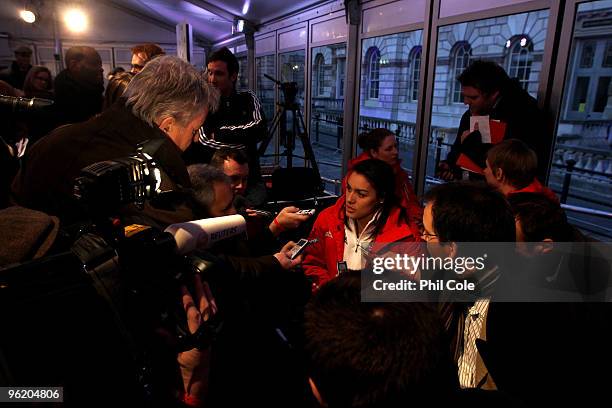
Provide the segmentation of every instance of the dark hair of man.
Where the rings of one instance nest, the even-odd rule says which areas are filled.
[[[248,158],[244,150],[238,149],[225,148],[221,148],[215,152],[212,158],[211,157],[210,165],[222,170],[224,166],[224,162],[227,160],[235,160],[238,164],[243,165],[248,163]]]
[[[105,91],[104,97],[103,110],[107,109],[115,103],[121,96],[134,76],[135,74],[128,72],[120,72],[115,74],[111,80],[109,81]]]
[[[491,61],[477,60],[469,65],[456,79],[462,84],[460,85],[473,87],[488,95],[496,91],[499,91],[506,87],[510,80],[504,69],[496,63]]]
[[[144,53],[146,57],[146,62],[147,62],[157,56],[161,55],[165,55],[164,51],[159,45],[152,43],[144,43],[146,44],[141,44],[134,46],[131,50],[132,54]]]
[[[449,393],[458,388],[456,369],[453,365],[446,336],[438,314],[426,304],[413,302],[397,303],[384,303],[362,302],[359,274],[348,273],[323,285],[307,305],[305,313],[305,346],[310,376],[328,407],[387,407],[424,406],[418,404],[427,402],[431,407],[433,401],[441,402]]]
[[[390,136],[395,136],[395,134],[389,130],[384,128],[378,128],[370,131],[361,133],[358,137],[358,143],[359,147],[365,151],[374,150],[379,149],[384,139]]]
[[[536,153],[523,142],[517,139],[507,139],[493,146],[487,153],[487,159],[491,168],[494,172],[498,169],[503,170],[503,175],[509,184],[518,189],[524,188],[534,181],[536,176],[538,167],[538,162]]]
[[[515,242],[515,226],[514,217],[510,207],[504,196],[493,188],[483,183],[455,182],[434,186],[425,194],[425,200],[432,203],[433,226],[440,242]]]
[[[372,186],[376,192],[377,196],[383,202],[380,206],[381,214],[374,223],[373,237],[377,235],[381,232],[385,225],[393,207],[399,207],[400,213],[400,220],[407,221],[405,210],[399,206],[399,200],[395,193],[395,176],[392,167],[388,164],[380,160],[374,159],[368,159],[358,163],[352,168],[351,173],[357,173],[365,177]],[[345,222],[348,226],[348,217],[346,217]]]
[[[225,183],[229,186],[231,184],[231,180],[220,170],[212,166],[204,164],[194,164],[187,167],[191,183],[192,200],[199,206],[197,213],[199,214],[203,214],[203,216],[210,216],[210,209],[215,201],[215,196],[214,183]]]
[[[557,202],[552,201],[542,194],[532,193],[520,193],[510,195],[508,199],[515,216],[520,223],[522,232],[528,242],[540,242],[546,239],[551,239],[556,242],[569,242],[573,240],[573,230],[567,219],[566,215],[564,211]]]
[[[216,61],[221,61],[226,63],[227,69],[230,76],[235,73],[237,74],[239,70],[239,64],[237,59],[231,51],[227,47],[223,47],[211,53],[208,59],[207,64]]]

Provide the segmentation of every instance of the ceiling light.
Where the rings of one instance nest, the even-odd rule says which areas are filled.
[[[250,1],[248,0],[243,4],[242,10],[242,14],[245,15],[248,13],[250,5]]]
[[[237,19],[236,28],[237,32],[244,32],[244,20],[240,19],[238,21]]]
[[[64,16],[64,20],[69,30],[76,32],[82,32],[86,29],[88,24],[87,17],[84,12],[78,9],[73,9],[66,12]]]
[[[30,24],[35,22],[36,18],[35,14],[32,11],[24,9],[19,12],[19,14],[22,20],[23,20],[27,23],[31,23]]]

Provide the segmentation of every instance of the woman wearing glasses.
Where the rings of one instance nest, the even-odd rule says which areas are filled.
[[[43,66],[34,66],[29,71],[24,82],[24,91],[25,97],[29,98],[36,97],[36,98],[53,99],[54,96],[53,91],[53,84],[52,75],[49,69]]]
[[[355,164],[346,177],[346,191],[334,205],[321,212],[314,224],[309,239],[318,239],[318,242],[309,248],[303,263],[305,274],[313,279],[313,291],[345,270],[360,270],[368,267],[368,260],[375,256],[394,252],[411,255],[418,255],[420,237],[409,226],[406,212],[395,193],[395,179],[393,168],[383,161],[370,159]]]

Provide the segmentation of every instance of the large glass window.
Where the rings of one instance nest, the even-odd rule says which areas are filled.
[[[368,83],[367,81],[368,89],[368,99],[378,99],[379,95],[380,81],[380,69],[381,59],[380,52],[377,47],[372,47],[369,51],[369,56],[368,60],[367,73]]]
[[[409,59],[409,95],[410,101],[417,101],[418,95],[420,72],[422,50],[422,46],[414,46],[411,51]]]
[[[263,75],[266,74],[274,78],[276,76],[275,71],[275,55],[256,57],[256,78],[257,86],[256,93],[262,106],[269,127],[274,117],[275,109],[275,84]],[[273,154],[275,150],[275,139],[273,139],[268,146],[266,154]],[[261,164],[270,164],[274,162],[274,158],[261,158]]]
[[[435,75],[431,121],[431,127],[427,163],[427,181],[432,183],[438,161],[445,159],[452,144],[456,139],[460,120],[467,108],[463,103],[460,83],[455,79],[467,66],[470,61],[480,59],[493,61],[512,71],[510,74],[527,84],[529,93],[535,97],[537,89],[546,39],[549,10],[531,12],[510,15],[443,26],[438,29],[438,39],[436,56]],[[509,54],[509,50],[517,50],[514,58]],[[528,55],[521,50],[528,47]],[[518,49],[511,48],[518,43]]]
[[[530,40],[526,37],[519,37],[514,38],[514,41],[508,40],[506,45],[509,49],[507,70],[506,70],[510,78],[516,78],[525,90],[534,92],[538,90],[529,89],[529,85],[532,60],[532,50],[533,46]]]
[[[463,98],[461,90],[461,86],[457,78],[468,66],[470,62],[472,51],[470,44],[465,41],[461,41],[454,46],[454,50],[452,53],[452,75],[450,79],[452,85],[451,88],[451,99],[452,103],[463,103]]]
[[[295,122],[292,114],[289,110],[286,117],[285,136],[280,138],[280,152],[286,151],[289,153],[293,150],[294,155],[303,157],[304,155],[300,136],[298,132],[304,130],[300,119],[304,114],[305,86],[305,50],[299,50],[290,52],[279,54],[280,72],[280,76],[279,80],[283,82],[295,82],[297,85],[297,91],[293,98],[296,104],[298,114]],[[296,166],[303,166],[304,162],[301,158],[294,157],[292,164]],[[279,161],[281,165],[286,166],[287,162],[286,157],[282,157]],[[282,104],[286,102],[282,92],[280,96]],[[299,129],[294,125],[297,121]]]
[[[612,139],[612,89],[610,85],[612,77],[612,51],[610,47],[612,43],[612,26],[604,21],[602,16],[612,13],[612,1],[596,1],[580,4],[577,10],[572,47],[565,84],[564,101],[557,131],[548,186],[562,194],[564,182],[568,182],[567,196],[561,198],[568,204],[610,212],[612,211],[612,149],[610,143]],[[612,238],[612,220],[604,218],[568,211],[568,217],[571,222],[585,232],[597,238],[608,241]]]
[[[242,55],[236,56],[239,64],[239,72],[236,85],[236,89],[239,91],[245,91],[249,89],[248,77],[248,73],[247,68],[248,68],[247,55]]]
[[[359,133],[377,128],[386,128],[397,134],[402,165],[411,174],[414,155],[416,114],[417,110],[418,81],[420,66],[420,52],[422,45],[422,30],[395,34],[364,39],[362,44],[360,94]],[[379,62],[376,86],[376,98],[372,98],[372,63],[374,54]]]
[[[344,107],[343,92],[346,56],[346,44],[338,44],[313,48],[311,54],[313,56],[311,76],[313,80],[313,87],[311,101],[311,107],[310,138],[321,175],[326,182],[326,189],[331,192],[339,192],[341,178],[342,161],[337,158],[342,157],[343,113]]]
[[[320,53],[317,53],[313,67],[313,72],[317,74],[313,76],[313,80],[312,82],[313,86],[314,96],[325,96],[325,78],[326,72],[324,56]]]

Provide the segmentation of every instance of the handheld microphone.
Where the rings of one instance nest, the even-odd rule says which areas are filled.
[[[240,215],[225,216],[198,220],[181,223],[173,224],[167,227],[164,231],[173,235],[176,243],[177,252],[182,255],[189,253],[197,249],[204,249],[208,248],[217,242],[246,232],[246,222],[244,217]]]
[[[32,98],[16,97],[4,95],[0,94],[0,105],[5,106],[11,107],[14,112],[38,110],[45,107],[52,105],[54,101],[48,99],[40,98]]]

